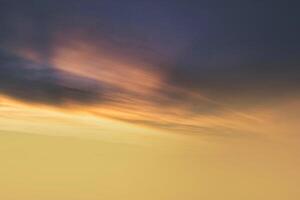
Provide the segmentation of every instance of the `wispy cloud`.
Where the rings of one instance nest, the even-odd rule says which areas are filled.
[[[54,2],[46,0],[41,3],[37,1],[30,1],[26,3],[6,2],[1,6],[0,61],[0,95],[6,95],[26,102],[44,104],[54,106],[78,105],[77,109],[81,109],[95,115],[104,116],[128,122],[174,131],[197,133],[202,132],[219,132],[220,127],[229,130],[235,129],[239,130],[248,124],[256,123],[262,119],[252,111],[267,105],[299,97],[299,63],[297,47],[300,39],[293,34],[296,30],[289,30],[282,21],[273,29],[264,25],[272,22],[273,18],[261,18],[262,22],[256,20],[267,12],[271,15],[280,8],[271,10],[256,8],[256,15],[252,18],[228,6],[223,10],[209,3],[196,3],[191,6],[184,3],[150,5],[146,2],[134,3],[129,6],[125,3],[116,4],[108,1],[94,2],[79,1],[71,4],[67,1]],[[273,30],[281,31],[283,36],[279,42],[278,37]],[[284,17],[280,19],[290,24],[295,22]],[[253,10],[249,7],[244,10],[248,15]],[[145,13],[136,12],[137,9],[145,10]],[[241,19],[233,17],[238,14]]]

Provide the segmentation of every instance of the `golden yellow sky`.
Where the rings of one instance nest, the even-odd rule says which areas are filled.
[[[298,188],[300,177],[298,167],[300,163],[299,156],[298,136],[295,131],[299,126],[294,119],[300,111],[295,110],[297,103],[284,105],[261,112],[256,111],[259,122],[255,121],[252,128],[243,125],[243,133],[235,133],[208,135],[193,135],[181,133],[171,133],[166,131],[103,118],[82,112],[21,103],[6,97],[1,97],[0,132],[0,157],[1,161],[0,176],[0,199],[28,199],[32,200],[49,199],[77,200],[82,199],[96,200],[101,199],[168,199],[172,200],[191,199],[247,199],[284,199],[297,200],[300,194]],[[281,110],[290,111],[285,117]]]

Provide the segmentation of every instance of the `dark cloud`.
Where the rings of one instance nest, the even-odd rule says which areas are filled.
[[[1,90],[8,94],[29,100],[38,101],[62,102],[67,99],[74,99],[81,102],[97,99],[96,94],[87,89],[72,88],[72,85],[62,86],[56,81],[58,71],[51,68],[51,59],[55,45],[54,38],[57,33],[62,33],[67,39],[77,30],[87,40],[100,47],[102,39],[114,47],[106,51],[113,51],[140,59],[146,58],[147,62],[168,73],[168,85],[188,90],[192,89],[217,101],[236,105],[245,104],[249,105],[257,104],[286,96],[297,95],[299,88],[300,73],[299,69],[300,45],[298,20],[300,16],[298,11],[299,3],[290,1],[219,1],[153,1],[133,0],[127,1],[59,0],[3,0],[0,7],[0,44],[2,49],[19,48],[27,47],[38,53],[45,66],[41,69],[22,68],[21,65],[32,65],[27,61],[14,57],[7,58],[7,55],[1,55]],[[190,103],[198,100],[186,100],[186,94],[178,91],[169,91],[162,89],[161,93],[167,97],[162,99],[154,97],[158,103],[189,104],[190,109],[205,113],[216,109],[219,110],[219,106],[213,103],[198,103],[206,106],[192,105]],[[33,74],[34,78],[28,77]]]
[[[70,74],[62,72],[53,68],[43,66],[7,53],[0,52],[0,93],[28,102],[41,103],[45,104],[58,105],[56,106],[62,105],[67,102],[72,102],[82,104],[100,103],[103,100],[101,96],[101,88],[90,80]]]

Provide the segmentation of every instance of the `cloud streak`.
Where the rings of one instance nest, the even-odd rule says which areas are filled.
[[[230,130],[243,128],[246,124],[261,120],[251,111],[268,105],[299,98],[299,47],[300,41],[297,32],[296,20],[298,13],[293,9],[288,9],[289,16],[278,15],[279,11],[287,12],[287,7],[275,4],[271,10],[264,5],[246,2],[247,6],[237,5],[230,2],[221,9],[209,3],[191,3],[157,2],[150,5],[145,1],[133,1],[131,4],[107,1],[78,1],[71,3],[67,1],[38,1],[30,0],[25,3],[16,1],[4,2],[1,7],[0,60],[0,93],[23,101],[58,106],[64,106],[72,103],[84,106],[84,110],[95,115],[104,116],[128,122],[175,131],[196,133],[201,132],[220,132],[220,127]]]

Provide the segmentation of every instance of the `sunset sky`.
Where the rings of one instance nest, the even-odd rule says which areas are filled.
[[[254,200],[296,200],[300,199],[300,86],[300,47],[299,4],[292,1],[216,0],[207,1],[85,0],[1,0],[0,5],[0,199],[11,200],[120,200],[200,200]]]

